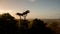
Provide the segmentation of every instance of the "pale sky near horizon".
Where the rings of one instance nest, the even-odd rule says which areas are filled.
[[[45,18],[50,19],[55,19],[60,18],[60,0],[0,0],[0,14],[5,13],[9,12],[7,13],[9,13],[16,18],[18,18],[20,17],[15,14],[18,12],[23,12],[27,10],[30,10],[30,12],[27,16],[27,18],[38,18],[47,19]]]

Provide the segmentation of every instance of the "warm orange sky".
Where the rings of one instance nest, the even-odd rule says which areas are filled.
[[[60,18],[60,0],[0,0],[0,14],[3,13],[7,13],[8,12],[9,13],[16,18],[18,18],[20,17],[15,14],[18,12],[20,12],[21,13],[27,10],[30,10],[30,12],[27,16],[27,18],[39,18],[46,19],[44,18],[51,19],[55,19]]]

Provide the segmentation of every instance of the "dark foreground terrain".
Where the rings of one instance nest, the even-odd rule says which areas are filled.
[[[59,25],[56,21],[52,21],[52,22],[48,20],[46,21],[38,19],[37,18],[32,20],[33,21],[26,20],[20,19],[22,20],[17,20],[12,16],[8,13],[7,13],[0,15],[0,34],[60,34],[59,31],[60,33],[60,29],[58,25]],[[59,22],[60,22],[60,21],[59,20]]]

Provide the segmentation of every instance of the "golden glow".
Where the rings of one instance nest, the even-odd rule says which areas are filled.
[[[0,8],[0,14],[7,12],[5,10],[1,10]]]
[[[0,14],[7,13],[11,12],[11,10],[4,10],[0,9]]]

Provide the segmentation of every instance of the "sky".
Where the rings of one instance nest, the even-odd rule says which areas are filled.
[[[18,13],[22,13],[27,10],[30,10],[30,12],[27,16],[28,19],[32,18],[31,19],[37,18],[44,19],[56,19],[60,18],[60,0],[0,0],[0,14],[7,13],[9,13],[16,18],[19,19],[19,16],[16,15],[16,13],[20,12]],[[23,17],[22,16],[22,18],[23,18]]]

